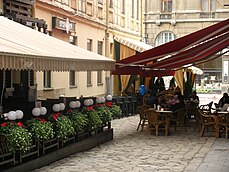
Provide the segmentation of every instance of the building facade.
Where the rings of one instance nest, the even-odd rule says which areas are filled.
[[[229,4],[229,0],[203,0],[199,1],[191,0],[187,1],[179,0],[157,0],[153,1],[149,0],[146,0],[145,3],[144,22],[145,38],[148,43],[154,46],[157,46],[181,37],[191,33],[209,26],[216,23],[224,20],[228,18],[229,14],[229,7],[226,5]],[[224,56],[208,63],[202,64],[198,66],[204,71],[203,75],[198,77],[196,81],[196,85],[197,91],[202,92],[215,92],[226,91],[228,81],[227,78],[229,69],[228,66],[228,57],[229,57],[226,53]]]

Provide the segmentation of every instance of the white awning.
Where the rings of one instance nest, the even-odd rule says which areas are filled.
[[[80,71],[94,71],[103,70],[108,71],[113,70],[115,61],[111,59],[70,44],[58,39],[47,35],[36,30],[30,28],[8,19],[0,15],[0,69],[17,69],[15,70],[29,69],[37,71],[51,70],[52,71],[67,71],[71,70]]]
[[[152,46],[143,42],[142,42],[128,38],[121,37],[117,36],[114,36],[114,40],[115,40],[120,43],[126,46],[139,52],[143,52],[145,51],[153,48]]]

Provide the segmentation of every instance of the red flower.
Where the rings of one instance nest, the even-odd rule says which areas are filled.
[[[24,126],[22,122],[18,122],[18,126],[23,127]]]
[[[47,121],[43,118],[42,117],[41,122],[45,122]]]
[[[113,103],[111,102],[107,102],[107,106],[110,107],[112,107]]]
[[[58,117],[60,113],[57,113],[53,115],[54,121],[55,119],[55,122]]]
[[[2,123],[1,126],[4,127],[6,126],[6,123]]]
[[[91,111],[92,109],[93,111],[93,107],[91,106],[92,107],[87,107],[87,110]]]
[[[71,113],[72,111],[72,109],[70,109],[67,111]]]

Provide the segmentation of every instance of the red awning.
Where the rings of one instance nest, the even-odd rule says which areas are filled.
[[[114,72],[113,70],[113,74],[142,74],[142,76],[145,72],[154,71],[156,74],[159,71],[170,74],[174,72],[174,70],[180,68],[184,65],[192,63],[196,64],[201,61],[204,61],[228,46],[229,46],[229,19],[221,22],[190,34],[175,40],[141,53],[134,55],[120,61],[116,62],[116,67]],[[167,71],[172,70],[172,72]]]

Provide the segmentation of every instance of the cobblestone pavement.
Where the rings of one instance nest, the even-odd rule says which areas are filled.
[[[156,171],[165,172],[192,172],[196,171],[201,172],[217,171],[224,172],[229,171],[229,145],[225,138],[219,139],[215,139],[215,137],[199,137],[199,133],[189,126],[187,132],[182,128],[178,129],[175,133],[174,128],[171,128],[171,136],[164,136],[164,132],[157,137],[146,132],[136,131],[137,125],[139,121],[139,116],[133,116],[112,121],[112,126],[114,129],[114,140],[103,144],[87,151],[74,154],[64,159],[60,160],[36,170],[33,172],[111,172],[152,172]]]

